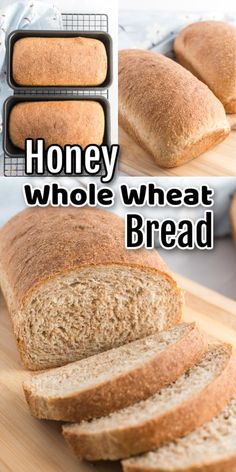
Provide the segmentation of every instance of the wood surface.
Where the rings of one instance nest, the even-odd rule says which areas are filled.
[[[64,441],[60,432],[61,424],[56,422],[39,421],[31,417],[22,390],[22,382],[31,374],[22,368],[12,331],[11,323],[2,296],[0,296],[0,421],[0,472],[109,472],[117,472],[121,470],[119,464],[93,464],[79,462],[70,451]],[[229,299],[182,277],[178,277],[179,282],[185,291],[187,305],[185,309],[184,319],[190,321],[195,320],[209,336],[233,344],[236,348],[236,302]]]
[[[220,144],[193,160],[182,166],[170,169],[163,169],[158,166],[151,155],[140,146],[120,127],[119,130],[119,142],[121,149],[119,169],[129,175],[136,176],[144,175],[155,176],[236,176],[236,115],[228,115],[232,130],[229,136]]]

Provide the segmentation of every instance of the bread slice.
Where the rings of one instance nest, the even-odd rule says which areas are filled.
[[[14,217],[0,231],[0,284],[10,312],[19,350],[25,367],[36,370],[59,366],[108,350],[172,327],[182,319],[183,294],[167,267],[156,251],[143,249],[132,251],[125,249],[125,225],[122,219],[108,211],[91,208],[37,208],[26,209]]]
[[[119,56],[119,123],[126,132],[152,155],[159,166],[166,168],[179,166],[198,156],[222,141],[230,133],[230,127],[226,117],[224,107],[207,86],[179,64],[169,58],[155,52],[134,49],[120,51]],[[124,155],[125,149],[121,149]]]
[[[25,395],[33,416],[44,419],[71,421],[78,421],[103,416],[142,400],[148,397],[175,380],[202,358],[207,349],[207,342],[194,323],[182,323],[171,329],[145,338],[80,361],[36,375],[23,384]]]
[[[179,62],[207,85],[223,104],[227,113],[236,113],[236,27],[227,23],[219,21],[204,21],[192,24],[183,29],[177,37],[174,43],[174,50]]]
[[[212,345],[200,363],[191,369],[172,384],[146,400],[102,418],[79,424],[67,425],[63,426],[63,435],[78,457],[90,460],[98,460],[107,459],[114,460],[124,458],[154,449],[163,444],[194,430],[220,412],[233,395],[236,388],[236,363],[233,357],[231,345]]]
[[[236,193],[235,193],[232,200],[230,208],[230,220],[231,224],[232,234],[233,239],[235,242],[236,244]]]
[[[225,408],[221,414],[200,428],[186,436],[168,444],[154,451],[127,460],[122,463],[124,472],[236,472],[236,395],[231,401]]]

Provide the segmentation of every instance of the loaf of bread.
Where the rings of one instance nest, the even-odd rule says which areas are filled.
[[[18,85],[25,86],[97,86],[102,85],[106,78],[107,74],[107,55],[105,47],[102,41],[92,38],[78,37],[27,37],[20,39],[14,44],[12,56],[12,75],[14,80]]]
[[[24,390],[32,415],[38,418],[65,421],[81,421],[103,416],[147,398],[175,380],[196,363],[201,360],[207,349],[207,342],[194,323],[181,323],[169,330],[158,333],[82,360],[35,375],[23,385]]]
[[[222,410],[234,395],[236,388],[236,361],[233,355],[231,346],[218,344],[210,346],[202,361],[191,369],[172,384],[164,388],[156,394],[143,401],[116,412],[108,416],[90,421],[85,421],[79,424],[68,424],[63,427],[64,436],[76,455],[80,458],[91,460],[116,460],[152,450],[159,446],[184,435],[190,432],[210,420]]]
[[[36,370],[66,364],[150,335],[162,330],[170,328],[181,320],[183,301],[182,292],[157,252],[143,249],[131,251],[125,249],[124,225],[123,220],[109,212],[90,208],[55,208],[50,207],[28,209],[17,215],[0,230],[0,283],[11,315],[18,346],[24,366]]]
[[[164,446],[155,451],[151,452],[123,461],[123,471],[126,472],[236,472],[236,394],[231,402],[225,408],[221,414],[208,423],[186,436]]]
[[[9,136],[12,143],[17,147],[21,149],[25,149],[25,139],[30,138],[34,140],[41,138],[44,139],[46,147],[55,144],[59,145],[63,147],[67,144],[73,145],[74,144],[79,145],[83,148],[91,144],[101,145],[103,141],[105,128],[105,120],[104,111],[102,105],[96,101],[78,100],[67,100],[61,101],[42,101],[22,102],[15,105],[10,112],[9,123]]]
[[[192,24],[183,29],[177,37],[174,43],[174,50],[178,61],[207,85],[223,104],[227,113],[236,113],[236,27],[232,25],[219,21],[205,21]]]
[[[131,49],[121,51],[119,57],[119,117],[120,125],[142,146],[152,155],[159,166],[169,168],[178,166],[198,156],[224,139],[230,133],[230,128],[223,106],[206,85],[199,80],[183,67],[172,60],[160,54],[148,51]]]

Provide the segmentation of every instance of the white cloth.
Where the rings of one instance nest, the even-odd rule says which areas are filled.
[[[61,14],[58,9],[50,4],[45,3],[35,0],[21,0],[23,1],[16,2],[9,5],[4,9],[0,9],[0,107],[1,111],[0,120],[0,175],[3,174],[3,160],[2,137],[2,107],[5,99],[13,93],[12,89],[8,86],[6,78],[6,43],[8,35],[13,31],[17,29],[61,29],[62,25]]]
[[[179,31],[189,24],[197,21],[210,20],[222,20],[236,25],[236,12],[224,14],[219,12],[175,12],[152,10],[141,11],[121,10],[119,16],[119,49],[132,48],[140,48],[156,50],[164,54],[169,54],[172,48],[173,39]]]

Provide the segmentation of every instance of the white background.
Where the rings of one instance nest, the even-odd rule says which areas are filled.
[[[128,9],[138,10],[136,9],[145,10],[151,9],[156,10],[170,10],[175,11],[179,10],[190,11],[210,11],[208,10],[216,11],[216,10],[225,12],[230,11],[236,11],[235,0],[195,0],[197,1],[189,0],[127,0],[119,0],[119,9],[130,10]]]

